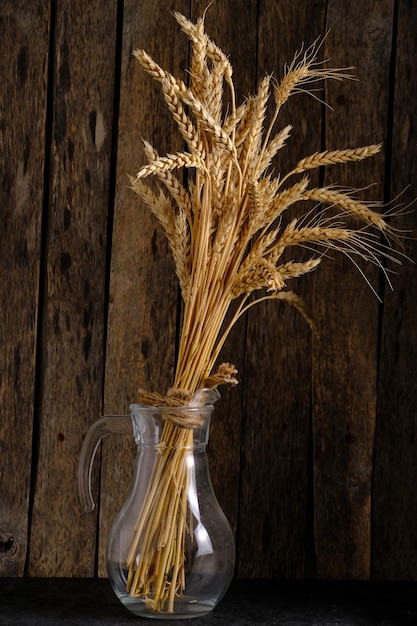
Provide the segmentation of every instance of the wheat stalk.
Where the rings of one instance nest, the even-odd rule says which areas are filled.
[[[361,160],[376,154],[381,150],[382,144],[376,144],[352,149],[328,151],[317,152],[299,161],[293,171],[294,174],[300,173],[310,169],[316,168],[322,166],[326,166]]]
[[[161,157],[153,161],[148,165],[142,168],[137,175],[137,179],[146,177],[152,174],[157,174],[159,175],[176,168],[186,167],[191,168],[191,167],[205,170],[206,166],[205,161],[200,157],[186,153],[180,153],[174,154],[169,154],[165,157]]]

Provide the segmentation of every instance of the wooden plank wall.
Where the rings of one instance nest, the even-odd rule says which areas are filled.
[[[106,536],[128,488],[135,451],[132,441],[115,437],[104,442],[94,488],[100,505],[90,516],[81,513],[75,485],[79,450],[88,425],[100,413],[125,413],[140,387],[164,390],[171,384],[178,316],[178,290],[164,237],[154,221],[128,187],[127,173],[135,173],[144,161],[140,138],[146,136],[163,154],[181,146],[158,89],[132,57],[133,48],[144,47],[165,67],[185,80],[190,48],[170,12],[177,10],[195,19],[206,8],[204,0],[35,0],[3,1],[0,5],[1,86],[0,217],[0,576],[104,576]],[[320,338],[313,338],[297,312],[273,303],[252,310],[235,330],[222,355],[238,367],[241,384],[234,390],[225,390],[213,423],[209,451],[213,485],[234,529],[237,542],[237,577],[417,579],[417,417],[414,405],[417,394],[417,281],[414,263],[388,264],[394,290],[390,289],[373,266],[364,268],[382,303],[347,259],[336,256],[296,285],[318,320]],[[239,101],[255,89],[258,80],[268,71],[279,77],[296,50],[328,32],[321,54],[337,66],[355,66],[359,81],[326,83],[324,95],[332,109],[307,96],[296,96],[282,113],[281,124],[293,123],[293,136],[275,168],[285,169],[310,152],[384,141],[384,150],[376,159],[320,173],[321,182],[366,187],[367,197],[409,207],[417,196],[416,163],[417,78],[412,64],[417,55],[417,4],[406,0],[363,0],[359,3],[335,0],[215,0],[205,18],[208,32],[231,57]],[[391,218],[396,227],[409,231],[408,255],[417,260],[415,210]]]

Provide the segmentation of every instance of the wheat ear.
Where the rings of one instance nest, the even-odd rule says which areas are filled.
[[[382,144],[372,145],[351,149],[317,152],[300,160],[296,166],[292,173],[296,174],[304,171],[322,166],[326,166],[361,160],[375,155],[381,150]]]

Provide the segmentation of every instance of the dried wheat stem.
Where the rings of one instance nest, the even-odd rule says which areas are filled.
[[[178,179],[174,176],[170,170],[163,170],[155,172],[160,180],[164,183],[178,207],[184,211],[190,224],[192,221],[192,206],[189,195],[183,186],[179,183]],[[149,162],[152,163],[159,160],[159,154],[145,139],[143,141],[145,152]]]
[[[299,92],[307,91],[302,85],[328,79],[339,80],[355,78],[352,74],[347,72],[353,68],[330,68],[324,67],[322,61],[317,61],[318,53],[325,39],[317,39],[307,50],[296,53],[290,65],[285,68],[285,73],[281,83],[277,84],[274,95],[276,106],[278,110],[284,105],[292,94]]]
[[[253,100],[252,114],[248,122],[248,129],[242,153],[240,157],[243,178],[258,155],[261,146],[262,136],[262,130],[265,117],[267,104],[269,96],[269,89],[271,77],[266,75],[260,84],[256,95]],[[248,176],[252,176],[251,172]]]
[[[349,214],[360,220],[365,222],[383,232],[389,227],[385,220],[383,215],[371,209],[371,206],[382,206],[378,203],[363,203],[351,197],[350,195],[331,188],[314,188],[306,191],[304,195],[304,199],[308,199],[333,206],[337,206]]]
[[[340,150],[317,152],[299,161],[293,171],[294,174],[300,173],[310,169],[322,166],[326,166],[354,161],[358,161],[376,154],[381,150],[382,144],[376,144],[352,149]]]
[[[322,258],[312,258],[304,262],[297,262],[291,261],[286,263],[282,265],[277,266],[277,269],[280,273],[283,279],[286,280],[297,278],[316,269],[321,262]]]
[[[308,242],[346,241],[351,238],[352,232],[345,228],[332,227],[308,226],[297,229],[295,227],[296,219],[290,223],[283,233],[279,240],[279,247],[283,249],[290,246],[293,246]]]
[[[171,111],[173,118],[176,122],[181,134],[186,141],[191,153],[205,159],[205,151],[201,140],[194,126],[184,110],[183,106],[171,81],[164,79],[161,81],[162,85],[164,97],[170,111]]]
[[[223,51],[211,40],[207,37],[206,50],[206,55],[216,63],[224,64],[228,67],[225,71],[225,75],[231,78],[233,70],[231,65]],[[193,43],[198,43],[198,28],[199,22],[196,24],[193,23],[184,16],[177,12],[174,12],[174,17],[180,25],[182,29],[187,35]]]
[[[308,170],[319,167],[345,163],[354,161],[358,161],[376,154],[380,151],[382,144],[376,144],[372,145],[351,149],[317,152],[300,160],[294,169],[288,172],[280,181],[280,187],[290,177]]]
[[[195,36],[193,40],[192,58],[191,65],[191,87],[195,97],[206,103],[207,86],[207,82],[209,78],[209,73],[206,62],[206,58],[207,42],[208,38],[204,30],[204,18],[199,18],[195,27]]]
[[[285,146],[285,142],[289,137],[293,126],[288,125],[278,132],[272,140],[270,140],[270,134],[275,120],[273,120],[267,134],[261,151],[259,155],[257,164],[253,171],[252,175],[256,177],[261,176],[270,165],[272,160],[281,148]]]
[[[206,165],[205,160],[200,157],[184,152],[180,152],[175,154],[169,154],[165,157],[161,157],[147,165],[142,167],[137,174],[137,179],[146,177],[152,174],[156,174],[158,175],[170,170],[183,167],[200,169],[206,171]]]
[[[199,121],[204,124],[205,131],[217,141],[218,145],[222,146],[227,150],[235,157],[235,147],[229,136],[224,133],[221,127],[212,117],[204,105],[195,97],[193,93],[181,80],[174,77],[168,72],[164,71],[144,50],[135,50],[133,54],[143,66],[145,70],[157,80],[161,82],[168,81],[180,99],[189,106]]]

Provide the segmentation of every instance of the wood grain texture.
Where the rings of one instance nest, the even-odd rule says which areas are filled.
[[[196,20],[209,3],[202,0],[90,0],[0,2],[0,218],[0,576],[106,576],[105,553],[110,526],[123,502],[130,483],[135,452],[133,438],[113,437],[104,443],[94,482],[101,518],[81,514],[75,483],[81,441],[91,421],[102,413],[126,413],[139,387],[163,391],[172,384],[179,317],[182,311],[171,257],[160,227],[128,186],[128,174],[135,174],[145,160],[140,137],[144,136],[163,154],[184,148],[157,85],[132,56],[134,47],[145,48],[162,65],[186,81],[190,45],[170,12],[175,9]],[[208,458],[215,491],[236,533],[238,550],[236,574],[240,577],[417,579],[416,494],[417,464],[416,379],[417,339],[416,313],[417,283],[415,264],[389,265],[393,292],[372,265],[363,268],[383,300],[382,306],[348,259],[333,254],[315,273],[290,285],[307,301],[322,334],[314,341],[301,315],[281,303],[261,304],[236,326],[220,357],[237,365],[240,383],[236,389],[224,389],[212,423]],[[383,141],[384,150],[374,159],[312,173],[316,181],[361,187],[376,182],[363,195],[406,205],[415,201],[417,87],[415,74],[417,6],[408,0],[363,0],[359,3],[330,0],[215,0],[206,13],[207,32],[231,58],[239,103],[268,71],[278,79],[295,52],[329,30],[321,55],[331,57],[331,66],[355,66],[359,82],[327,82],[324,93],[333,111],[308,96],[296,95],[282,111],[278,127],[293,123],[292,136],[274,163],[275,172],[285,171],[300,158],[317,150],[343,148]],[[416,210],[391,218],[392,224],[410,232],[409,256],[416,262]]]
[[[261,303],[249,312],[248,319],[244,389],[244,413],[240,491],[240,520],[238,574],[242,577],[303,577],[310,557],[308,550],[308,478],[309,460],[311,351],[310,330],[301,315],[283,303]],[[289,1],[276,3],[264,2],[259,3],[258,58],[258,81],[265,73],[273,71],[278,80],[282,78],[285,64],[290,62],[303,44],[307,47],[323,32],[325,2],[302,6]],[[291,123],[295,129],[275,164],[275,171],[286,173],[302,156],[319,149],[321,134],[321,106],[306,95],[292,97],[280,116],[277,130]],[[305,280],[291,284],[291,289],[301,293],[308,303],[309,296]]]
[[[49,23],[49,2],[20,2],[18,8],[14,2],[6,2],[0,4],[0,73],[2,80],[0,95],[1,148],[0,153],[0,278],[1,318],[0,333],[0,541],[6,543],[11,540],[11,545],[0,552],[0,576],[23,576],[28,535],[28,518],[35,388],[35,365],[37,338],[38,302],[43,196],[43,178],[46,118]]]
[[[389,265],[395,273],[392,277],[394,290],[386,289],[384,299],[375,447],[373,481],[373,547],[372,576],[379,579],[415,580],[417,575],[417,538],[415,521],[417,517],[417,497],[415,487],[417,476],[417,418],[415,404],[417,393],[416,365],[417,361],[417,276],[415,264],[406,260],[401,268]],[[393,96],[392,151],[390,174],[391,198],[398,197],[403,207],[413,204],[413,211],[405,210],[403,215],[392,219],[393,224],[402,229],[410,236],[406,251],[414,263],[417,258],[417,214],[415,208],[417,193],[415,166],[417,155],[416,129],[414,123],[417,113],[416,97],[417,83],[413,67],[417,52],[415,25],[417,21],[417,7],[415,3],[401,1],[398,5],[397,29],[394,34],[396,49],[395,80]]]
[[[87,425],[101,410],[102,397],[105,302],[106,242],[114,86],[114,67],[116,32],[116,3],[107,1],[88,4],[81,2],[60,2],[56,10],[54,59],[53,116],[48,223],[42,340],[43,357],[39,409],[39,453],[31,530],[29,573],[34,576],[90,576],[94,574],[95,519],[81,514],[78,500],[76,472],[82,439]]]
[[[378,301],[356,270],[341,254],[317,272],[315,278],[314,310],[318,317],[321,334],[313,349],[314,435],[314,486],[315,534],[318,577],[323,578],[366,578],[370,576],[371,538],[372,466],[376,411],[378,331]],[[326,53],[336,67],[355,66],[360,83],[328,83],[327,100],[336,111],[326,113],[325,132],[325,148],[357,146],[387,140],[389,93],[388,89],[394,2],[375,2],[368,0],[360,4],[328,2],[327,27],[331,30],[326,42]],[[367,190],[367,198],[384,198],[384,154],[361,164],[326,170],[325,183],[338,183],[359,188],[375,182],[376,187]],[[378,273],[374,267],[365,266],[365,273],[378,290]]]

